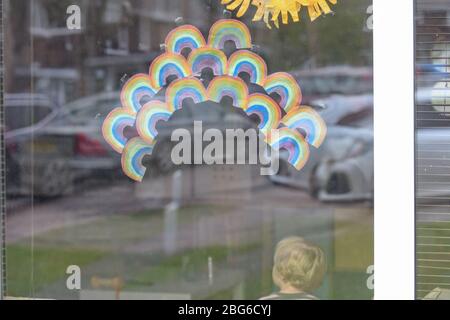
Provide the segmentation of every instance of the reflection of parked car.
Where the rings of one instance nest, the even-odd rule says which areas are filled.
[[[118,105],[119,93],[104,93],[99,95],[83,98],[71,103],[56,111],[55,107],[44,119],[35,119],[9,127],[6,135],[8,164],[15,176],[15,185],[14,192],[25,194],[33,193],[39,196],[53,196],[70,193],[73,188],[74,182],[93,173],[99,176],[105,170],[111,170],[117,167],[120,162],[116,154],[110,150],[101,135],[101,124],[111,107]],[[7,124],[15,123],[13,119],[15,113],[20,112],[18,99],[6,98]],[[29,113],[35,117],[41,107],[35,100],[21,103],[29,107]]]
[[[419,129],[416,134],[417,140],[417,161],[416,165],[417,175],[417,198],[423,201],[428,198],[436,197],[440,200],[445,201],[445,198],[450,194],[450,190],[447,183],[448,179],[448,166],[450,158],[450,128],[427,128],[425,129]],[[437,199],[433,198],[433,202]],[[441,199],[438,197],[444,197]]]
[[[432,87],[428,87],[419,89],[416,94],[417,122],[418,126],[423,127],[448,127],[450,124],[450,92],[449,83],[445,80],[434,83]]]
[[[6,173],[6,178],[8,186],[8,193],[19,193],[24,192],[22,186],[27,184],[29,193],[31,182],[30,177],[24,172],[30,167],[25,164],[26,157],[25,152],[32,147],[31,140],[34,133],[40,130],[57,117],[57,108],[46,96],[34,94],[6,94],[4,98],[5,118]]]
[[[301,70],[293,72],[292,73],[299,83],[302,89],[304,103],[309,103],[314,100],[336,94],[347,95],[345,96],[365,94],[373,92],[373,69],[366,67],[338,66],[331,66],[329,67],[319,68],[308,70]]]
[[[111,149],[102,137],[101,128],[104,119],[111,110],[120,105],[120,92],[108,92],[82,98],[70,103],[59,109],[51,105],[44,97],[10,96],[6,99],[8,128],[6,133],[8,165],[10,175],[8,191],[25,195],[32,192],[38,196],[54,196],[70,193],[76,181],[86,178],[102,178],[115,172],[120,173],[120,156]],[[158,142],[152,159],[156,162],[156,172],[165,173],[174,168],[170,156],[173,144],[170,140],[172,130],[178,128],[191,128],[194,120],[202,120],[204,128],[224,129],[234,127],[247,128],[252,125],[251,121],[230,109],[230,113],[219,107],[197,105],[192,108],[186,108],[173,116],[169,122],[159,125]],[[137,133],[130,129],[128,136],[133,136]]]
[[[308,190],[310,194],[324,201],[342,201],[371,199],[373,195],[373,96],[358,96],[352,97],[335,96],[312,103],[318,108],[324,108],[317,110],[328,124],[328,133],[323,145],[318,149],[311,147],[310,159],[301,171],[297,171],[285,161],[281,161],[279,174],[271,177],[272,182],[289,186]],[[285,157],[285,153],[281,153],[281,158]]]
[[[373,157],[373,131],[369,129],[355,128],[349,128],[337,126],[331,128],[325,158],[322,158],[311,180],[311,191],[315,195],[322,201],[340,201],[363,200],[369,200],[373,198],[374,164]]]

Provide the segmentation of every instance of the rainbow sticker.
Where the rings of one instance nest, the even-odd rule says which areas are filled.
[[[152,86],[150,80],[149,76],[145,74],[136,74],[127,81],[123,87],[121,93],[120,97],[122,105],[124,108],[135,113],[142,107],[141,101],[145,96],[146,98],[151,99],[155,95],[156,91]]]
[[[167,89],[166,94],[166,102],[170,110],[179,110],[182,106],[183,100],[189,98],[193,99],[194,103],[198,103],[203,102],[207,100],[207,93],[201,81],[195,78],[186,78],[177,80],[171,83]]]
[[[202,34],[199,29],[194,26],[190,25],[183,25],[172,30],[166,37],[165,42],[167,52],[180,54],[186,48],[193,50],[203,47],[207,44]]]
[[[250,76],[250,81],[257,84],[262,85],[266,79],[267,75],[267,66],[265,62],[261,57],[254,53],[250,51],[246,50],[241,50],[232,54],[228,62],[228,74],[234,77],[238,77],[240,72],[247,72]]]
[[[152,87],[157,88],[162,88],[166,83],[167,76],[174,75],[180,79],[191,75],[191,71],[189,66],[187,62],[184,57],[178,54],[170,53],[166,53],[156,58],[155,58],[150,67],[149,73]]]
[[[189,64],[193,73],[196,74],[200,74],[204,68],[211,68],[215,75],[223,75],[227,73],[227,59],[224,53],[218,49],[210,48],[202,48],[192,52],[188,59]]]
[[[261,94],[252,94],[249,98],[247,107],[245,111],[248,115],[255,114],[259,117],[260,121],[259,128],[262,133],[266,135],[272,129],[276,129],[279,125],[281,118],[281,112],[275,101],[274,101],[269,97],[265,95]]]
[[[280,105],[286,112],[290,111],[301,103],[302,99],[302,93],[300,88],[296,81],[290,74],[283,72],[278,72],[268,76],[264,84],[264,88],[269,94],[274,93],[279,94],[281,98]]]
[[[209,85],[207,92],[209,99],[215,102],[219,103],[223,97],[228,96],[232,98],[234,106],[241,108],[245,110],[247,105],[248,95],[248,89],[244,81],[239,78],[236,78],[228,76],[220,76],[214,78]]]
[[[284,127],[284,128],[272,130],[266,140],[271,147],[276,150],[284,149],[288,151],[288,162],[294,166],[297,170],[301,170],[305,165],[308,160],[309,156],[309,147],[302,136],[298,131],[288,128]]]
[[[139,112],[137,116],[136,123],[136,127],[140,137],[148,143],[153,143],[158,133],[156,128],[156,124],[160,121],[168,121],[170,118],[173,112],[165,103],[160,101],[155,100],[147,103],[143,107]]]
[[[250,32],[246,25],[238,20],[230,19],[224,19],[216,22],[211,28],[209,34],[208,41],[208,45],[214,48],[223,49],[226,41],[230,40],[234,42],[237,49],[252,48],[252,42]]]
[[[228,97],[234,107],[241,108],[248,116],[257,115],[260,121],[258,128],[265,136],[265,141],[274,149],[286,149],[289,154],[288,161],[298,170],[302,169],[308,160],[311,145],[317,148],[323,144],[327,131],[326,123],[311,107],[299,107],[302,99],[302,92],[295,79],[287,73],[279,72],[268,76],[266,62],[255,53],[245,49],[250,49],[252,45],[248,28],[240,21],[228,19],[216,22],[211,28],[207,46],[201,33],[195,26],[187,25],[176,28],[165,39],[166,52],[153,60],[149,69],[149,74],[138,74],[130,78],[124,85],[120,94],[122,108],[116,108],[109,113],[102,126],[102,133],[106,142],[116,151],[122,154],[121,162],[124,173],[134,181],[142,181],[147,168],[141,163],[146,155],[151,155],[158,137],[159,121],[169,121],[173,113],[183,107],[183,103],[189,98],[195,104],[207,101],[230,104],[222,98]],[[246,8],[252,4],[258,7],[263,0],[221,0],[232,8],[239,6]],[[233,41],[238,49],[227,59],[229,51],[234,51],[226,45],[227,55],[221,51],[228,40]],[[128,139],[124,133],[127,127],[136,128],[138,136]],[[249,94],[249,88],[254,89],[257,83],[263,93]],[[207,89],[202,81],[192,74],[204,76],[205,83],[210,81]],[[215,77],[210,78],[210,74],[202,72],[205,68],[211,69]],[[185,48],[192,50],[185,60]],[[288,114],[281,119],[283,110]],[[244,72],[248,74],[249,78],[241,76]],[[276,0],[281,3],[286,0]],[[156,94],[159,100],[154,100]]]
[[[316,111],[309,107],[302,106],[298,109],[293,110],[284,117],[281,121],[283,124],[292,129],[299,129],[303,130],[306,134],[306,141],[311,145],[317,148],[321,146],[326,136],[327,131],[327,127],[324,121],[321,117]]]
[[[146,167],[142,165],[142,161],[145,155],[151,155],[153,150],[154,144],[150,144],[138,137],[136,137],[131,139],[125,146],[122,154],[121,163],[123,172],[130,178],[136,181],[141,182],[144,176],[146,171]]]
[[[133,127],[135,123],[135,112],[121,108],[116,108],[109,113],[105,119],[102,126],[102,134],[106,142],[118,153],[122,153],[124,147],[127,142],[127,139],[124,135],[124,129],[127,127]]]

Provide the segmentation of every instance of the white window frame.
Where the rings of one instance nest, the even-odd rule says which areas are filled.
[[[375,299],[390,299],[411,300],[415,298],[415,234],[414,183],[415,179],[414,162],[414,14],[414,0],[374,0],[374,98],[375,176],[375,270]]]

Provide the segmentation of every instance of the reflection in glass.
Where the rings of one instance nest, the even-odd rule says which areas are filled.
[[[327,137],[320,148],[310,147],[310,159],[300,172],[289,163],[289,155],[282,150],[279,156],[280,168],[275,176],[261,176],[258,165],[175,165],[171,160],[173,131],[181,128],[193,133],[194,121],[202,121],[204,130],[248,129],[257,127],[259,119],[246,117],[235,107],[219,105],[188,105],[168,121],[157,125],[159,136],[151,156],[145,156],[142,162],[147,170],[142,183],[132,182],[121,170],[121,156],[104,141],[101,129],[107,115],[122,104],[120,93],[123,86],[136,73],[148,74],[151,62],[167,50],[162,44],[171,30],[184,23],[196,26],[207,39],[209,28],[225,15],[220,1],[59,0],[5,1],[5,92],[7,191],[7,292],[8,296],[62,299],[259,299],[277,291],[272,274],[277,243],[291,236],[300,237],[322,249],[327,270],[320,285],[311,287],[309,294],[321,299],[370,299],[374,294],[367,286],[367,268],[373,264],[373,146],[372,35],[365,27],[370,0],[346,0],[333,7],[335,15],[325,15],[312,23],[304,17],[301,22],[268,30],[263,22],[251,22],[252,12],[240,19],[250,30],[254,45],[251,49],[267,63],[269,73],[288,72],[302,88],[303,104],[309,106],[323,118],[328,128]],[[67,6],[77,4],[81,11],[81,30],[66,28]],[[81,290],[69,290],[66,284],[68,267],[73,265],[81,268]],[[140,133],[129,126],[122,131],[127,140],[136,138]],[[211,73],[200,73],[204,85],[213,81]],[[236,49],[227,45],[223,52],[229,57]],[[159,94],[162,101],[166,94],[163,89]],[[272,95],[276,102],[283,98]],[[253,91],[262,89],[253,84]]]

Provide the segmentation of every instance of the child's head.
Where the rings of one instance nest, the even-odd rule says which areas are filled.
[[[292,288],[306,292],[310,292],[318,288],[322,283],[326,270],[326,260],[323,251],[318,247],[305,241],[302,237],[291,237],[283,240],[278,243],[274,256],[273,279],[276,285],[282,290],[288,288]]]

